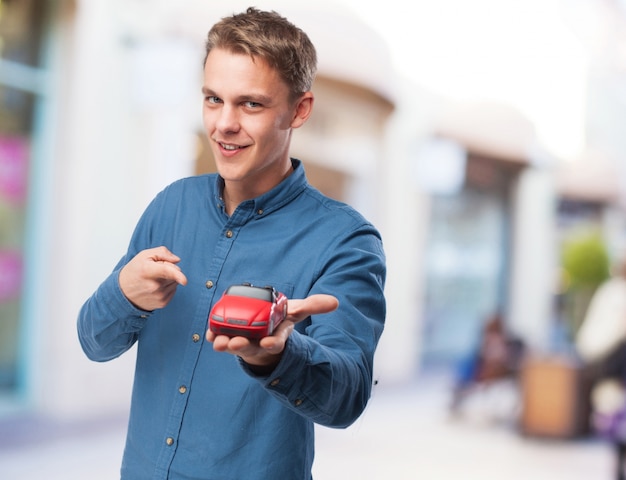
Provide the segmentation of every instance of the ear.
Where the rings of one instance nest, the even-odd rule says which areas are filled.
[[[294,128],[298,128],[304,124],[307,120],[312,112],[314,101],[314,94],[310,91],[305,93],[296,101],[293,119],[292,118],[291,127]]]

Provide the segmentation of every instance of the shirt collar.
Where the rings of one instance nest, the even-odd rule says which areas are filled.
[[[279,184],[269,191],[253,199],[241,203],[238,208],[252,208],[257,212],[268,213],[279,208],[283,205],[287,203],[304,190],[308,184],[303,166],[301,161],[291,157],[293,172]],[[222,196],[224,185],[224,181],[222,177],[217,174],[216,183],[216,190],[218,197],[219,203],[223,204]]]

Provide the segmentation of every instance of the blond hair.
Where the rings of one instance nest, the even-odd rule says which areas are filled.
[[[315,48],[309,38],[302,30],[274,11],[262,11],[250,6],[245,12],[223,18],[211,28],[207,36],[205,62],[211,50],[215,48],[225,49],[233,53],[249,55],[254,58],[261,58],[272,68],[276,70],[290,90],[290,96],[293,101],[311,89],[315,77],[317,66],[317,57]]]

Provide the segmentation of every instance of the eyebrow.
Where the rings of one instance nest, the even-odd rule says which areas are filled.
[[[247,95],[242,95],[236,98],[237,103],[241,103],[249,101],[266,105],[273,103],[272,98],[266,95],[260,94],[245,94]],[[202,87],[202,94],[205,96],[215,96],[221,98],[216,92],[207,87]]]
[[[208,88],[206,87],[202,87],[202,94],[206,96],[216,96],[214,92]]]

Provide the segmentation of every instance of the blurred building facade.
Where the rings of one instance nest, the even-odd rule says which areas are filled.
[[[248,3],[128,1],[32,0],[0,3],[0,397],[0,414],[26,408],[56,415],[100,415],[125,409],[129,399],[133,368],[133,352],[104,365],[93,364],[84,357],[77,342],[75,324],[78,309],[122,256],[139,215],[158,191],[177,178],[211,170],[211,159],[203,135],[200,112],[203,40],[209,26],[223,16],[246,7]],[[505,315],[509,327],[539,351],[549,349],[558,258],[558,206],[562,197],[581,198],[589,182],[564,184],[560,161],[543,148],[530,121],[507,105],[452,102],[412,85],[394,73],[385,41],[351,12],[324,2],[306,6],[283,1],[266,1],[258,7],[276,9],[307,31],[318,48],[321,68],[315,85],[316,109],[309,123],[294,135],[292,154],[304,161],[310,181],[330,195],[354,205],[381,230],[388,258],[388,321],[378,354],[376,375],[383,384],[410,380],[424,363],[449,363],[469,349],[483,321],[497,310]],[[619,208],[621,186],[614,195],[601,197],[600,210]]]

